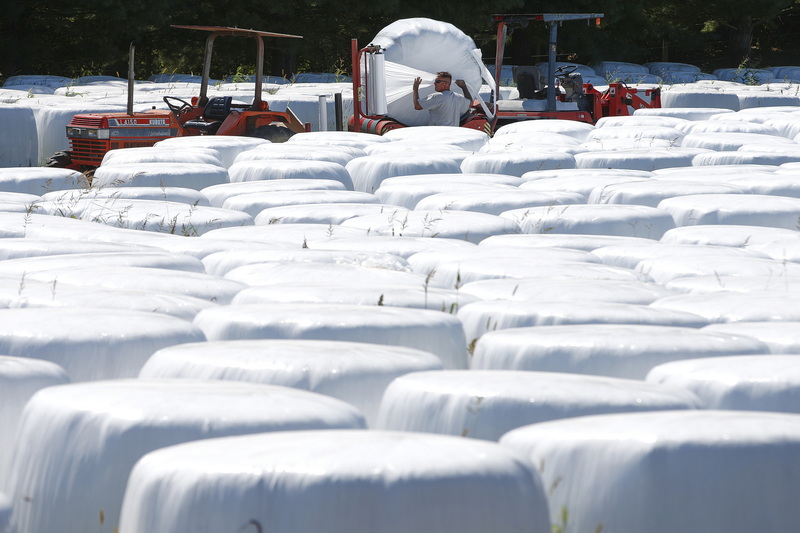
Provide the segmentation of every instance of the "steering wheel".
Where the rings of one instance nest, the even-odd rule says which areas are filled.
[[[565,77],[574,72],[578,69],[578,65],[563,65],[556,68],[555,73],[555,77]]]
[[[190,109],[194,106],[188,102],[180,98],[171,96],[164,96],[163,99],[166,104],[171,111],[177,116],[186,110]],[[176,101],[181,104],[180,106],[175,104],[170,101],[172,100]]]

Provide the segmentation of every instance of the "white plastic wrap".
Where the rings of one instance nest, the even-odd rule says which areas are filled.
[[[655,284],[638,281],[631,281],[584,276],[582,277],[573,276],[568,278],[558,277],[489,279],[466,284],[459,290],[485,300],[507,299],[519,301],[532,300],[572,302],[615,302],[633,304],[649,304],[663,297],[672,295],[676,292]]]
[[[339,204],[343,203],[370,204],[379,204],[376,197],[367,193],[348,190],[308,190],[304,191],[280,191],[258,192],[238,195],[228,199],[223,204],[224,209],[237,211],[245,213],[255,218],[265,209],[285,206],[309,204]],[[261,222],[262,226],[270,223],[262,218]],[[342,177],[344,177],[344,169],[339,167],[343,172]]]

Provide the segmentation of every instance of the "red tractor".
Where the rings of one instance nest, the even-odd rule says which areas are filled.
[[[600,21],[604,14],[559,14],[493,15],[492,19],[497,25],[497,45],[495,61],[494,87],[489,102],[483,102],[462,118],[461,126],[485,131],[491,135],[500,126],[521,120],[552,119],[574,120],[593,124],[602,117],[630,115],[633,110],[641,108],[657,108],[661,106],[659,88],[639,90],[620,83],[609,83],[607,90],[600,91],[589,83],[584,84],[576,66],[563,66],[555,69],[557,28],[564,21],[577,20]],[[372,102],[382,100],[377,93],[383,85],[381,62],[375,59],[383,52],[379,46],[372,45],[359,49],[354,39],[352,45],[354,112],[349,125],[351,130],[380,134],[406,126],[388,115]],[[520,96],[513,99],[500,99],[499,90],[506,37],[515,28],[527,26],[530,21],[542,21],[548,25],[550,32],[548,74],[544,85],[537,67],[517,67],[517,84]]]
[[[209,26],[172,26],[178,28],[198,30],[209,32],[206,41],[204,63],[199,96],[193,97],[190,102],[174,96],[165,96],[164,101],[168,109],[155,109],[133,113],[133,44],[130,53],[127,112],[114,113],[89,113],[75,115],[65,129],[72,150],[56,153],[46,166],[65,167],[83,171],[98,167],[107,152],[112,149],[153,146],[158,141],[177,136],[216,135],[257,136],[275,140],[284,140],[296,132],[306,131],[304,125],[288,108],[284,111],[270,110],[267,102],[262,99],[264,48],[263,37],[302,38],[299,36],[236,28]],[[257,46],[255,92],[252,104],[244,105],[233,102],[230,96],[207,97],[214,40],[220,36],[250,37],[255,39]]]

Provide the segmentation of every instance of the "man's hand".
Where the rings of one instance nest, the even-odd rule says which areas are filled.
[[[419,102],[419,87],[422,81],[421,77],[415,77],[412,87],[413,91],[412,92],[412,99],[413,105],[416,110],[421,110],[423,109]]]
[[[456,85],[462,89],[463,94],[466,99],[470,101],[470,102],[472,106],[473,100],[472,96],[470,93],[466,83],[463,79],[459,79],[455,81]]]
[[[421,77],[416,77],[413,83],[413,88],[417,91],[422,81]]]

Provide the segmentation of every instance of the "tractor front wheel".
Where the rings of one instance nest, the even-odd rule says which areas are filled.
[[[287,141],[290,137],[294,135],[294,132],[287,127],[275,125],[259,126],[252,134],[252,136],[268,140],[274,143],[281,143]]]
[[[69,168],[72,164],[72,151],[60,151],[53,154],[44,165],[45,167],[62,168]]]

